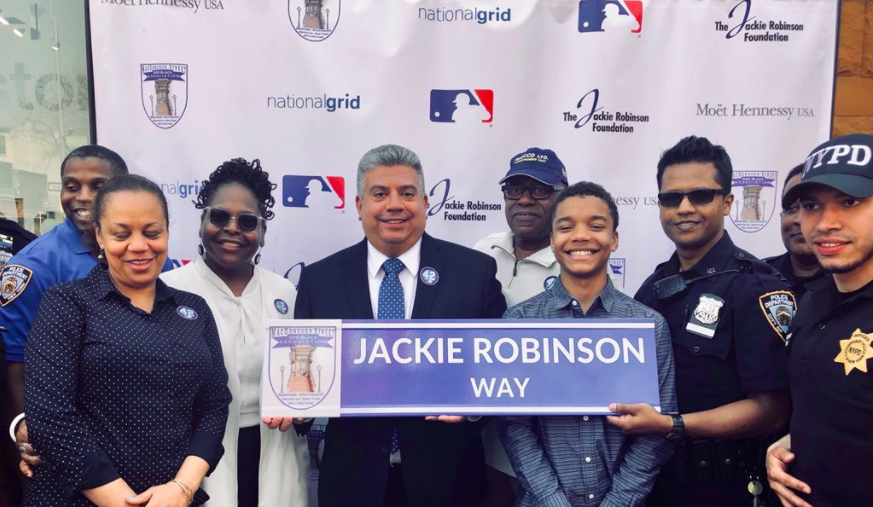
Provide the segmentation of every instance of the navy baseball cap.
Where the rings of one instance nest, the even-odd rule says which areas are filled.
[[[835,138],[816,147],[807,158],[800,183],[790,189],[783,198],[783,207],[790,206],[815,184],[824,185],[835,189],[847,195],[858,198],[865,198],[873,195],[873,135],[863,134],[852,134]]]
[[[552,150],[536,148],[529,148],[528,150],[513,157],[510,162],[510,168],[506,175],[500,180],[499,184],[503,184],[507,179],[517,176],[527,176],[537,180],[547,185],[568,185],[567,173],[563,164]]]

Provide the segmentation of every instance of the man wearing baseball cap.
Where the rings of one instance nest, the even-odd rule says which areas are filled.
[[[557,280],[560,270],[550,246],[550,211],[560,191],[569,186],[566,169],[553,150],[530,148],[510,159],[509,170],[499,182],[504,198],[506,218],[511,231],[492,234],[479,241],[473,248],[493,257],[497,263],[497,276],[508,306],[513,306],[542,292]],[[514,473],[499,438],[495,423],[490,423],[483,432],[489,487],[486,505],[512,505]]]
[[[803,235],[824,270],[831,275],[810,285],[787,335],[790,386],[793,405],[790,433],[768,450],[767,468],[771,486],[784,505],[826,507],[873,504],[869,488],[869,472],[873,467],[873,363],[868,362],[873,356],[873,135],[854,134],[836,138],[817,147],[807,159],[801,181],[783,196],[786,203],[800,202],[800,222]]]

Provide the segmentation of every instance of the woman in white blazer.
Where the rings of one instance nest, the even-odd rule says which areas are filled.
[[[169,286],[197,294],[204,298],[215,316],[229,377],[229,388],[233,396],[223,443],[225,453],[218,466],[202,485],[210,497],[207,507],[308,507],[309,455],[306,437],[298,435],[297,426],[289,431],[290,420],[282,421],[280,429],[271,429],[260,419],[260,384],[262,377],[264,322],[268,319],[291,319],[297,292],[291,282],[272,272],[257,266],[266,231],[266,221],[272,218],[275,201],[271,194],[275,187],[257,160],[234,159],[221,165],[205,180],[195,202],[195,207],[202,210],[200,233],[199,259],[161,276]]]

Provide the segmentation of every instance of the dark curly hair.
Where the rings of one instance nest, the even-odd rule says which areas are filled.
[[[255,159],[250,162],[242,158],[236,158],[223,163],[202,182],[202,186],[196,200],[193,201],[197,209],[203,209],[210,205],[215,195],[220,188],[229,184],[239,184],[251,191],[259,203],[259,207],[262,217],[266,220],[271,220],[275,215],[270,209],[276,204],[271,191],[278,186],[269,180],[269,174],[261,168],[259,159]]]

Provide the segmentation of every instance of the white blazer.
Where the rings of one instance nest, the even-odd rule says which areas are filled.
[[[223,441],[224,455],[212,474],[203,481],[202,488],[211,496],[206,507],[237,507],[237,447],[240,412],[240,384],[235,355],[235,330],[228,330],[223,318],[228,312],[241,311],[228,287],[199,257],[189,264],[161,275],[161,279],[172,287],[199,295],[205,299],[214,315],[222,345],[225,363],[229,376],[228,386],[233,397],[229,410],[229,416]],[[286,432],[271,430],[260,423],[259,507],[309,507],[309,453],[307,439],[297,435],[293,427]],[[290,281],[270,271],[256,266],[253,276],[258,277],[262,312],[262,322],[268,319],[292,319],[297,290]],[[279,310],[276,300],[285,301],[287,311],[284,315]]]

